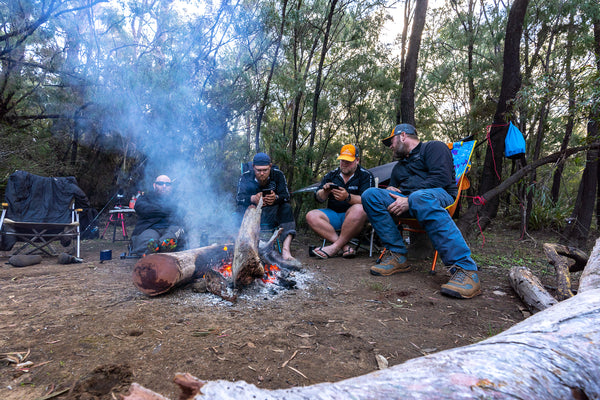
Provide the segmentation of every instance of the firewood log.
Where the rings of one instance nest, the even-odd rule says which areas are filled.
[[[573,293],[571,289],[570,272],[579,271],[583,270],[582,266],[587,262],[587,257],[582,251],[575,248],[557,244],[549,243],[544,243],[543,248],[546,255],[550,262],[555,268],[557,287],[557,293],[556,295],[559,301],[573,296]]]
[[[511,285],[516,292],[527,306],[532,313],[535,313],[550,307],[557,303],[558,301],[548,293],[539,280],[527,267],[514,267],[510,270],[509,277]]]
[[[138,289],[149,296],[154,296],[165,293],[177,286],[190,282],[193,278],[202,276],[207,270],[221,265],[224,261],[231,258],[231,249],[225,250],[226,246],[214,244],[210,246],[202,247],[179,252],[167,253],[155,253],[144,257],[137,262],[133,271],[133,282]]]
[[[262,211],[262,197],[256,207],[252,205],[248,207],[244,215],[235,244],[234,256],[232,266],[232,276],[235,287],[245,286],[250,284],[255,279],[264,276],[264,268],[258,252],[258,246],[260,234],[260,223]]]
[[[600,289],[600,283],[597,278],[600,273],[600,243],[599,239],[582,276],[580,287],[585,287],[578,294],[530,317],[502,333],[478,343],[417,358],[389,368],[339,382],[277,390],[265,390],[244,382],[212,381],[199,381],[192,385],[201,391],[194,399],[240,399],[244,398],[281,399],[349,398],[358,399],[466,399],[509,398],[532,399],[600,399]]]

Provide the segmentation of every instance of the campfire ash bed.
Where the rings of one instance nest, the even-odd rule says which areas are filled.
[[[249,207],[244,216],[235,244],[219,244],[173,253],[160,253],[148,255],[137,262],[133,272],[133,282],[139,290],[150,296],[156,296],[167,292],[178,286],[192,282],[196,291],[208,291],[229,301],[235,302],[241,290],[262,291],[266,289],[273,294],[278,291],[274,288],[287,289],[296,287],[298,274],[302,266],[297,260],[285,261],[273,246],[282,230],[278,230],[267,242],[259,242],[262,199],[257,207]]]

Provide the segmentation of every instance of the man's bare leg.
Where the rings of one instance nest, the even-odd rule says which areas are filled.
[[[287,261],[295,260],[295,259],[291,254],[291,247],[292,235],[287,235],[283,242],[282,249],[282,258]]]
[[[330,255],[333,256],[341,250],[346,250],[350,247],[348,243],[351,239],[357,236],[362,230],[367,220],[367,216],[363,209],[361,204],[355,204],[346,211],[346,216],[339,235],[338,235],[337,239],[333,240],[331,245],[323,247],[321,250]]]

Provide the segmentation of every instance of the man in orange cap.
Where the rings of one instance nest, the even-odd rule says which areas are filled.
[[[347,243],[361,232],[367,220],[366,214],[361,203],[361,194],[369,188],[374,186],[374,177],[370,172],[359,165],[359,150],[353,144],[348,144],[342,147],[339,157],[340,167],[325,175],[315,193],[316,200],[321,203],[328,200],[327,208],[315,209],[308,212],[305,219],[313,231],[332,244],[317,248],[313,250],[314,255],[324,259],[335,256],[341,251],[344,258],[351,258],[355,256],[355,250]]]

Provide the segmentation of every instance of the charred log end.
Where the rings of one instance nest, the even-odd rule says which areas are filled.
[[[230,296],[228,291],[229,281],[222,275],[218,272],[213,270],[208,270],[203,276],[206,286],[207,291],[214,294],[219,296],[225,300],[233,302],[236,302],[237,298],[237,293]]]
[[[198,379],[188,373],[177,373],[173,381],[180,387],[181,391],[179,398],[179,400],[187,400],[191,399],[195,396],[200,393],[200,390],[204,385],[206,383]]]
[[[262,278],[265,272],[263,265],[261,261],[258,257],[252,257],[247,260],[243,267],[239,270],[234,282],[235,287],[242,287],[250,285],[255,279]]]
[[[164,254],[151,254],[139,260],[134,267],[132,279],[135,286],[144,293],[150,296],[155,296],[166,292],[173,288],[176,284],[181,283],[181,274],[176,260]]]

